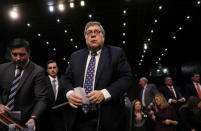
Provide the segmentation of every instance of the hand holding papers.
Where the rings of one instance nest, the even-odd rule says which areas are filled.
[[[85,93],[85,89],[81,87],[76,87],[75,89],[74,87],[74,92],[82,98],[83,102],[83,104],[90,104],[90,103],[87,97],[86,98],[87,94]]]

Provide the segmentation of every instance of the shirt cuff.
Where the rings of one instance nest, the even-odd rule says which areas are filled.
[[[110,94],[106,89],[102,89],[101,92],[103,93],[105,100],[106,101],[110,99],[111,99],[111,95]]]
[[[170,99],[169,98],[168,103],[171,104],[172,99]]]
[[[75,91],[71,90],[67,92],[66,95],[67,100],[68,99],[70,95],[71,94]]]

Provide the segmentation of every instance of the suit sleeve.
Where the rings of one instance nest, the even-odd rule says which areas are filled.
[[[117,67],[116,69],[117,79],[106,88],[111,95],[111,99],[118,100],[118,99],[128,88],[132,86],[132,72],[130,67],[127,61],[127,59],[123,50],[120,50],[119,56],[117,56],[118,60],[117,61],[116,67]]]
[[[36,74],[38,75],[35,76],[34,83],[34,87],[35,101],[34,99],[35,103],[34,108],[33,107],[32,115],[34,115],[38,117],[39,117],[46,108],[47,106],[47,98],[48,94],[47,83],[44,71],[42,71]]]

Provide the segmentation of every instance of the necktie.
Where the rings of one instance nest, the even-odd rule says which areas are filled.
[[[198,83],[196,83],[196,87],[198,94],[198,95],[201,100],[201,91]]]
[[[175,97],[176,99],[176,95],[172,86],[170,86],[170,89],[172,93]]]
[[[89,63],[88,66],[85,80],[84,87],[86,94],[90,93],[92,90],[93,83],[94,79],[95,62],[96,61],[95,59],[96,53],[91,53],[91,58]],[[82,106],[82,110],[85,112],[83,113],[87,113],[92,107],[92,105],[90,104],[85,104]]]
[[[12,110],[14,109],[14,98],[16,94],[16,91],[20,81],[22,68],[18,67],[16,75],[13,81],[11,86],[10,93],[8,100],[7,106]]]
[[[54,80],[56,79],[52,80],[52,86],[55,97],[56,97],[56,80]]]

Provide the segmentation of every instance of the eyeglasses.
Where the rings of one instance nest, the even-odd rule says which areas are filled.
[[[93,34],[97,35],[101,33],[103,31],[97,30],[93,30],[95,31],[89,30],[87,32],[86,30],[86,35],[91,36]]]
[[[21,57],[25,56],[27,54],[23,53],[12,53],[12,55],[16,57],[17,56],[19,55]]]

